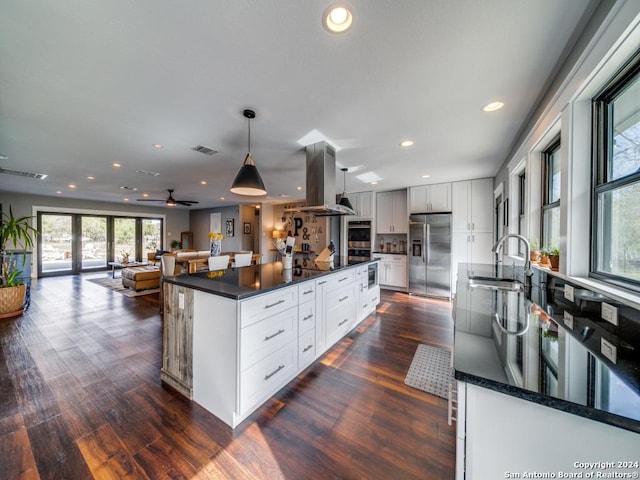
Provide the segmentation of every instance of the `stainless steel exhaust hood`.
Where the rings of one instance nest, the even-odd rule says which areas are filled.
[[[299,212],[308,213],[319,216],[356,215],[355,211],[336,202],[336,187],[335,183],[336,169],[334,148],[325,142],[319,142],[306,147],[306,207],[286,209],[285,212],[294,213]]]

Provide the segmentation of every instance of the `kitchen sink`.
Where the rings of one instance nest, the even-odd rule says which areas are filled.
[[[516,292],[520,292],[524,291],[524,285],[519,281],[512,279],[486,277],[472,276],[469,279],[469,286],[473,288],[480,288]]]

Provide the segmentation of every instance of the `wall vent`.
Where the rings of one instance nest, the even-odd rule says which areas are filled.
[[[47,178],[48,175],[46,174],[30,172],[14,170],[0,167],[0,173],[5,174],[36,179],[40,179],[41,180]]]
[[[136,170],[136,173],[152,176],[159,176],[160,173],[141,169],[137,169],[139,170]]]
[[[211,156],[215,155],[215,154],[219,152],[215,150],[209,147],[208,147],[201,145],[197,145],[197,146],[192,148],[194,151],[205,154]]]

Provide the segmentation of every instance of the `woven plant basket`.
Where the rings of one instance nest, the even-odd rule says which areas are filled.
[[[26,291],[26,285],[24,284],[14,287],[0,288],[0,316],[14,312],[18,315],[22,310],[25,299]]]

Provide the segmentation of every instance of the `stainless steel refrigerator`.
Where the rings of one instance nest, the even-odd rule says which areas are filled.
[[[409,249],[409,292],[421,295],[440,297],[451,297],[451,214],[421,214],[410,216]]]

